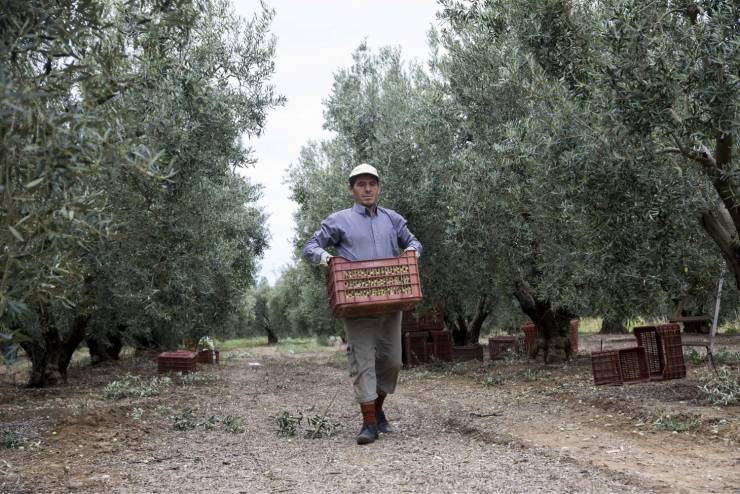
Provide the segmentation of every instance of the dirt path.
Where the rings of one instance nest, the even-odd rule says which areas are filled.
[[[387,412],[397,431],[369,446],[358,447],[353,440],[360,418],[356,405],[351,401],[341,348],[312,353],[290,355],[266,349],[226,354],[216,383],[186,385],[177,383],[161,396],[111,401],[101,399],[102,385],[127,369],[78,370],[86,385],[39,392],[0,388],[0,421],[29,429],[33,440],[22,450],[0,449],[0,493],[104,492],[119,493],[167,492],[185,488],[189,492],[738,492],[740,488],[739,407],[703,410],[703,429],[687,433],[659,432],[648,420],[658,410],[702,409],[680,391],[692,388],[683,382],[639,385],[628,388],[593,389],[587,369],[579,365],[534,370],[519,363],[462,364],[404,371],[398,392],[388,400]],[[336,394],[328,415],[340,424],[339,433],[329,438],[305,438],[305,420],[294,437],[277,437],[272,416],[283,412],[321,415]],[[201,425],[188,431],[173,430],[173,419],[189,407],[195,422],[232,415],[245,418],[245,433],[227,433],[219,422],[211,432]],[[154,364],[122,364],[136,366],[137,372],[154,376]],[[660,396],[670,388],[671,401]]]

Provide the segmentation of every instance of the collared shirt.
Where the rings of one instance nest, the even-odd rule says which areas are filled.
[[[376,214],[371,215],[367,208],[356,203],[352,207],[332,214],[321,223],[321,227],[304,246],[303,254],[306,259],[315,264],[319,263],[323,254],[328,246],[333,245],[338,255],[352,261],[398,257],[402,250],[412,246],[420,255],[423,248],[420,243],[407,227],[407,221],[399,214],[392,210],[376,206]]]

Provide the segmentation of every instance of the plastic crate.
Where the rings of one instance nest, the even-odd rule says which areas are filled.
[[[663,373],[663,353],[659,343],[656,328],[655,326],[642,326],[633,328],[633,332],[639,346],[645,348],[649,371],[651,379],[662,379]]]
[[[535,346],[537,337],[537,328],[535,324],[530,320],[520,327],[521,330],[524,334],[524,339],[525,349],[527,353],[531,353]]]
[[[684,359],[680,328],[677,324],[656,325],[656,331],[662,354],[662,379],[677,379],[686,377],[686,367]]]
[[[639,346],[630,348],[618,349],[619,355],[619,360],[622,382],[628,384],[650,381],[650,375],[645,348]]]
[[[634,332],[639,346],[645,348],[651,378],[655,380],[678,379],[686,376],[686,368],[683,353],[680,328],[677,324],[666,324],[664,325],[635,327]]]
[[[578,352],[579,325],[580,321],[577,319],[572,319],[569,324],[570,332],[569,337],[570,335],[570,344],[572,353],[574,354]]]
[[[437,331],[442,331],[444,328],[444,318],[442,314],[436,311],[431,311],[422,315],[418,318],[419,330]]]
[[[197,362],[205,364],[220,364],[220,352],[216,350],[203,350],[197,353]]]
[[[432,337],[434,348],[433,353],[433,357],[439,360],[446,361],[452,361],[453,357],[452,343],[451,334],[447,331],[430,331],[430,336]]]
[[[408,251],[399,257],[364,261],[350,261],[338,256],[330,258],[327,289],[332,313],[334,317],[360,317],[399,311],[410,311],[423,299],[416,255],[414,251]]]
[[[429,332],[408,332],[403,335],[403,346],[402,350],[403,364],[407,367],[413,367],[428,362],[429,357],[427,351],[427,342],[429,338]]]
[[[604,385],[622,385],[622,377],[619,354],[618,350],[607,350],[605,351],[597,351],[591,353],[591,359],[594,382],[595,386]]]
[[[409,310],[402,312],[402,332],[413,331],[419,331],[419,324],[414,311]]]
[[[488,345],[489,355],[491,360],[496,360],[505,358],[507,352],[516,353],[518,349],[518,338],[514,336],[498,336],[488,338]]]
[[[483,346],[479,344],[472,344],[474,345],[456,346],[452,347],[453,360],[459,360],[463,361],[472,360],[483,360],[484,351],[483,350]]]
[[[173,352],[164,352],[158,355],[158,373],[175,372],[184,372],[182,373],[195,372],[197,369],[197,359],[195,353],[184,350]]]

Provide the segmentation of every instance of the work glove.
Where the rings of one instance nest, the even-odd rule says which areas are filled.
[[[319,265],[324,267],[328,267],[329,263],[329,261],[333,256],[328,253],[329,252],[326,252],[322,253]]]
[[[405,252],[409,251],[413,251],[414,252],[416,257],[419,258],[420,256],[419,252],[413,247],[408,247],[403,251]]]

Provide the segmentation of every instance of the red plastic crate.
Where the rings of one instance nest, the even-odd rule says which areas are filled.
[[[528,354],[530,353],[534,347],[536,343],[537,335],[537,328],[535,324],[530,320],[520,327],[525,336],[525,348]]]
[[[469,360],[483,360],[484,351],[483,350],[483,346],[479,344],[472,344],[474,345],[458,346],[453,346],[452,348],[453,360],[460,360],[464,361]]]
[[[680,329],[677,324],[666,324],[664,325],[635,327],[634,332],[639,346],[643,347],[646,351],[651,378],[657,380],[674,379],[686,377],[686,368],[684,360]]]
[[[410,311],[423,299],[416,255],[413,251],[408,251],[399,257],[364,261],[352,261],[336,256],[331,258],[329,268],[327,289],[333,316],[337,318],[346,317],[360,317],[399,311]],[[367,292],[372,288],[398,291],[402,293],[376,294],[372,295]],[[398,268],[399,273],[388,272],[394,268]],[[372,284],[371,288],[360,284]]]
[[[508,351],[514,353],[517,351],[518,343],[518,338],[514,336],[498,336],[488,338],[488,345],[489,355],[491,360],[503,359],[506,355]]]
[[[419,331],[419,325],[418,320],[414,311],[412,310],[407,310],[402,313],[402,332],[413,331]]]
[[[622,385],[622,377],[619,354],[618,350],[607,350],[605,351],[597,351],[591,353],[592,370],[594,379],[594,385]]]
[[[216,350],[203,350],[197,353],[197,362],[205,364],[220,364],[220,352]]]
[[[684,378],[686,375],[686,367],[684,359],[680,328],[677,324],[667,324],[657,326],[656,330],[663,358],[662,363],[663,364],[662,375],[663,379],[673,379]]]
[[[452,343],[451,334],[447,331],[429,331],[432,338],[434,347],[433,354],[434,358],[444,361],[451,361],[453,357]]]
[[[580,321],[577,319],[572,319],[569,326],[570,328],[570,342],[571,350],[574,354],[578,352],[578,348],[579,326]]]
[[[635,327],[633,331],[639,346],[645,349],[650,375],[651,379],[662,379],[663,373],[663,353],[658,340],[657,332],[655,326],[642,326],[640,327]]]
[[[650,372],[648,366],[645,348],[639,346],[630,348],[618,349],[619,355],[619,360],[622,382],[628,384],[650,381]]]
[[[428,362],[429,357],[428,354],[427,342],[429,338],[429,332],[408,332],[403,335],[403,345],[402,352],[403,362],[406,367],[413,367]]]
[[[180,350],[175,352],[164,352],[158,355],[158,373],[173,372],[184,372],[182,373],[195,372],[197,369],[197,361],[196,354],[192,352]]]

